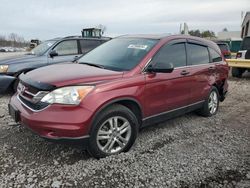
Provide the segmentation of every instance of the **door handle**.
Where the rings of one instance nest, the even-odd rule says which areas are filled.
[[[215,67],[212,67],[212,66],[207,69],[211,70],[215,70]]]
[[[186,75],[190,73],[191,72],[186,71],[188,70],[184,70],[179,74],[184,75]]]

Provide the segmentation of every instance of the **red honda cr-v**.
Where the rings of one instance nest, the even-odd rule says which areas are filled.
[[[202,116],[211,116],[217,113],[219,102],[224,100],[228,87],[227,81],[229,69],[217,45],[213,42],[199,38],[184,35],[172,36],[146,35],[137,35],[135,36],[123,36],[112,40],[98,47],[84,56],[75,64],[64,64],[47,66],[21,75],[17,93],[10,99],[9,112],[13,118],[42,137],[52,140],[81,140],[93,156],[98,158],[122,152],[128,151],[135,141],[139,128],[162,121],[192,111],[197,110]]]

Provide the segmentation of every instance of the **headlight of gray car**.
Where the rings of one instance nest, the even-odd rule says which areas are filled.
[[[6,73],[8,69],[8,65],[0,65],[0,73]]]

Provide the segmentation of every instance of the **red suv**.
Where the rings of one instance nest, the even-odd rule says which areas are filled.
[[[211,116],[216,114],[219,105],[219,101],[223,101],[228,88],[227,82],[229,69],[217,45],[213,42],[199,38],[182,35],[170,36],[148,35],[138,35],[134,36],[124,36],[116,38],[96,48],[84,56],[75,64],[64,64],[47,66],[21,75],[17,93],[10,99],[9,112],[14,119],[42,137],[52,140],[80,140],[91,154],[97,158],[128,151],[135,141],[139,128],[165,120],[195,110],[204,116]]]

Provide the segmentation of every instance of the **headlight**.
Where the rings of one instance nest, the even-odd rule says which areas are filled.
[[[8,69],[8,65],[0,65],[0,73],[6,73]]]
[[[42,98],[41,101],[44,102],[52,104],[54,103],[65,104],[78,105],[87,95],[94,87],[95,86],[68,86],[70,87],[65,87],[57,89],[49,93]]]

